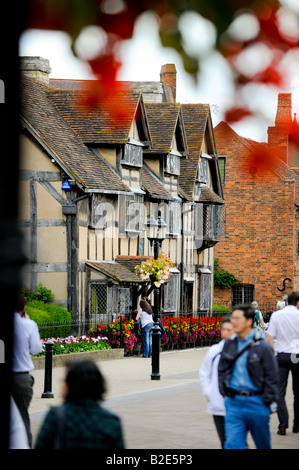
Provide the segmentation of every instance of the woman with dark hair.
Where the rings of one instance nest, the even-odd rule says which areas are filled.
[[[153,325],[153,312],[151,307],[149,303],[143,299],[140,302],[140,308],[136,317],[136,322],[139,318],[141,319],[142,333],[143,338],[144,342],[143,355],[142,357],[147,357],[145,358],[151,357],[152,351],[152,332],[151,332]]]
[[[67,365],[66,376],[65,380],[62,385],[62,395],[65,402],[62,406],[56,407],[51,407],[45,418],[44,422],[38,436],[35,449],[124,449],[124,444],[121,423],[119,418],[113,413],[103,408],[99,403],[103,398],[106,389],[105,380],[100,371],[94,362],[88,360],[71,362]]]

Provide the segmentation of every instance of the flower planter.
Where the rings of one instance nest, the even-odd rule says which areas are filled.
[[[85,359],[97,361],[109,360],[116,359],[120,359],[124,358],[124,350],[123,348],[111,349],[91,351],[82,352],[66,354],[52,356],[52,367],[64,367],[66,363],[76,360],[85,360]],[[45,368],[45,357],[43,356],[41,357],[32,357],[33,362],[36,370],[41,370]]]
[[[174,267],[174,265],[170,258],[163,252],[161,252],[157,259],[151,258],[144,262],[140,265],[135,266],[135,273],[140,275],[142,280],[150,280],[156,287],[160,287],[160,285],[164,283],[168,279],[171,274],[170,269]]]

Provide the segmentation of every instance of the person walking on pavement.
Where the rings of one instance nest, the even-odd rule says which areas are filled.
[[[32,438],[29,413],[28,410],[33,394],[34,379],[30,373],[34,368],[34,364],[29,354],[36,355],[42,351],[42,345],[37,324],[29,318],[26,312],[26,298],[19,293],[16,303],[14,318],[14,329],[12,359],[12,377],[11,394],[14,401],[18,408],[25,425],[28,437],[28,442],[31,449],[32,445]]]
[[[224,448],[225,436],[225,431],[224,422],[225,412],[224,399],[219,391],[218,382],[218,364],[225,340],[234,333],[233,326],[229,317],[225,317],[222,321],[220,335],[221,333],[221,341],[218,343],[210,347],[205,357],[199,372],[200,381],[203,394],[208,400],[208,405],[207,412],[212,415],[221,444],[222,448]]]
[[[140,318],[141,320],[142,334],[144,342],[143,351],[143,357],[147,358],[151,357],[152,351],[152,338],[153,318],[153,312],[151,307],[149,303],[142,299],[140,302],[140,308],[138,312],[136,318],[136,322]]]
[[[279,372],[278,406],[277,411],[279,421],[278,430],[278,435],[286,435],[286,430],[289,425],[289,416],[285,400],[286,389],[287,387],[289,372],[291,372],[292,376],[294,400],[293,405],[294,414],[293,425],[293,433],[299,433],[299,340],[299,292],[293,292],[288,295],[286,307],[273,313],[271,316],[267,333],[267,340],[277,352],[277,360]],[[276,343],[273,342],[276,337]]]
[[[65,381],[62,384],[62,396],[64,400],[64,404],[60,406],[51,407],[47,414],[37,437],[35,449],[125,449],[121,421],[117,415],[101,406],[100,401],[103,401],[106,390],[106,382],[97,365],[92,360],[78,360],[67,364]]]
[[[265,325],[264,321],[263,316],[260,310],[258,310],[258,303],[255,301],[254,300],[251,304],[251,305],[255,312],[254,326],[256,329],[256,330],[260,332],[262,338],[265,339]]]
[[[271,449],[271,444],[269,420],[270,422],[270,413],[276,411],[278,369],[273,349],[253,328],[254,310],[250,305],[234,306],[231,317],[235,333],[225,341],[219,362],[218,371],[219,389],[221,394],[225,399],[225,408],[226,412],[225,421],[225,449],[245,449],[247,434],[249,430],[258,449]]]

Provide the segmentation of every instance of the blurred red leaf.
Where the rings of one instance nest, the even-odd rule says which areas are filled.
[[[245,172],[251,174],[251,176],[261,176],[265,175],[269,176],[269,172],[273,174],[274,170],[279,167],[281,163],[281,159],[279,157],[278,151],[272,148],[271,149],[265,144],[253,143],[254,149],[248,155],[241,163],[240,168]]]
[[[226,111],[224,119],[227,123],[231,124],[239,121],[248,116],[252,115],[252,110],[251,112],[248,108],[242,107],[233,107]]]
[[[283,87],[284,81],[284,79],[282,73],[277,69],[276,64],[273,63],[268,67],[258,74],[251,79],[252,82],[256,82],[263,83],[269,85],[273,85],[279,87]]]
[[[93,72],[95,76],[109,87],[112,86],[112,88],[115,86],[114,81],[115,83],[118,71],[121,66],[121,62],[116,58],[116,56],[111,53],[104,53],[96,57],[87,61],[91,67]]]
[[[87,115],[95,115],[99,114],[108,126],[118,126],[127,123],[133,119],[132,110],[130,104],[129,99],[123,89],[121,82],[114,81],[109,83],[107,87],[107,83],[100,80],[92,80],[87,82],[83,92],[77,95],[77,104],[78,108],[84,108]]]
[[[257,6],[255,10],[256,15],[260,25],[260,30],[259,34],[256,39],[258,41],[265,41],[271,44],[275,47],[283,51],[288,50],[288,47],[298,45],[299,42],[293,37],[289,36],[281,31],[279,27],[279,23],[277,15],[280,5],[275,5],[271,6],[264,4],[262,4]]]

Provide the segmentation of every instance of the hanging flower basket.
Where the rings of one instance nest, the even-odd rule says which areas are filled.
[[[161,252],[157,259],[151,258],[141,264],[135,267],[135,272],[140,275],[142,280],[152,280],[155,286],[158,287],[166,281],[167,281],[171,274],[170,269],[175,267],[173,263],[166,253]]]

